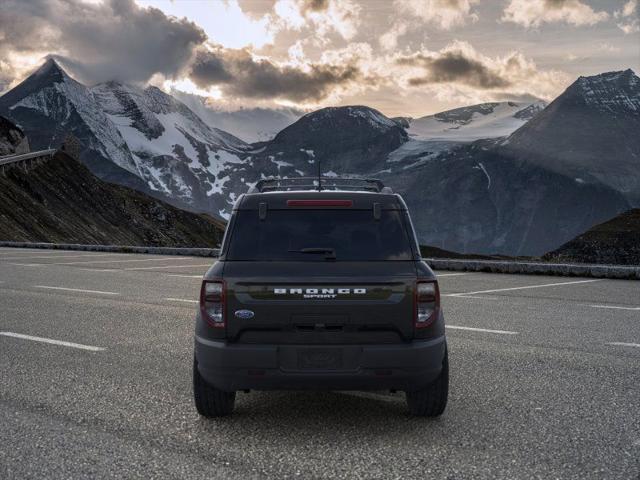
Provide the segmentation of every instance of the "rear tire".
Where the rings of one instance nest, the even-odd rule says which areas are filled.
[[[194,357],[193,370],[193,388],[195,404],[198,413],[204,417],[211,418],[226,416],[230,415],[233,411],[236,397],[236,392],[227,392],[217,389],[206,382],[199,372],[196,359]]]
[[[428,417],[436,417],[441,415],[446,408],[448,397],[449,376],[448,357],[447,349],[443,360],[442,369],[440,373],[436,379],[424,389],[416,391],[409,391],[405,392],[406,396],[407,405],[411,414],[415,416]]]

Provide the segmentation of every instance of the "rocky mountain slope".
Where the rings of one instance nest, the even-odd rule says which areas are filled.
[[[273,140],[252,151],[253,158],[272,158],[280,162],[285,161],[297,170],[306,174],[317,174],[317,160],[322,162],[321,169],[323,174],[331,176],[337,173],[368,174],[384,168],[389,154],[408,140],[406,130],[377,110],[364,106],[349,106],[324,108],[306,115],[290,126],[279,132]],[[291,174],[293,172],[284,170],[280,173]]]
[[[580,233],[638,204],[636,182],[640,182],[639,153],[640,102],[639,79],[631,70],[580,78],[546,108],[505,139],[483,140],[453,148],[431,149],[415,155],[416,162],[388,174],[388,183],[404,192],[408,205],[418,205],[413,214],[422,241],[430,245],[462,252],[499,253],[513,255],[541,255],[570,240]]]
[[[13,89],[0,97],[0,115],[7,117],[20,126],[29,139],[31,149],[37,150],[61,146],[67,134],[71,133],[81,141],[83,146],[81,160],[96,174],[104,179],[117,182],[143,191],[148,189],[147,184],[138,176],[136,167],[128,147],[116,128],[93,98],[89,89],[67,75],[53,59],[49,59],[35,72]]]
[[[224,225],[212,218],[180,210],[132,189],[103,182],[94,176],[86,167],[63,152],[57,152],[53,159],[25,169],[19,166],[7,167],[0,175],[0,240],[19,241],[126,245],[200,247],[215,247],[221,241]]]
[[[110,82],[87,89],[71,79],[52,61],[0,99],[0,108],[41,137],[58,139],[69,128],[87,145],[82,160],[104,178],[135,187],[197,210],[227,217],[236,198],[263,177],[278,176],[341,175],[374,176],[381,178],[407,199],[421,242],[455,252],[518,255],[540,255],[557,247],[594,225],[630,208],[636,201],[638,174],[638,78],[630,71],[581,78],[544,110],[541,104],[495,103],[462,108],[416,120],[390,119],[367,106],[329,107],[302,116],[268,141],[249,144],[211,125],[187,105],[153,87],[144,89]],[[109,157],[111,147],[122,146],[112,162]]]
[[[629,204],[622,194],[607,186],[599,183],[582,184],[556,172],[507,156],[491,141],[480,141],[470,145],[433,155],[379,176],[396,191],[401,191],[409,207],[421,243],[462,253],[497,253],[516,256],[535,256],[543,254],[574,237],[591,226],[629,208]]]
[[[610,220],[591,228],[566,244],[544,256],[545,260],[564,262],[575,262],[605,264],[640,265],[640,209],[632,209]]]
[[[632,70],[606,73],[590,77],[581,77],[543,111],[529,122],[511,135],[504,145],[504,150],[511,156],[567,176],[583,183],[602,183],[622,193],[632,204],[640,204],[640,80]]]
[[[20,84],[0,98],[0,114],[6,115],[21,126],[29,138],[34,149],[59,146],[68,133],[75,135],[83,145],[81,160],[100,178],[153,194],[180,206],[186,206],[194,210],[218,214],[218,205],[226,206],[226,195],[221,195],[222,172],[231,164],[242,162],[238,155],[248,145],[227,132],[210,127],[182,103],[154,87],[143,89],[111,82],[89,88],[72,79],[53,59],[49,59],[44,65]]]
[[[14,123],[3,117],[0,117],[0,156],[15,154],[27,153],[29,149],[28,139],[24,134]]]

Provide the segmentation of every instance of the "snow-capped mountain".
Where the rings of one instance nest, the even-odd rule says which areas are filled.
[[[538,113],[544,109],[546,104],[543,100],[532,103],[512,102],[486,103],[451,110],[415,119],[408,119],[409,123],[408,133],[412,139],[421,140],[463,142],[468,142],[482,139],[502,137],[509,135],[526,123]]]
[[[273,140],[265,144],[254,152],[254,157],[267,158],[272,157],[279,161],[285,161],[291,165],[292,171],[286,171],[285,165],[281,164],[282,173],[291,175],[296,170],[313,175],[317,173],[317,160],[322,162],[321,173],[331,175],[337,173],[369,174],[382,169],[390,153],[408,140],[404,129],[378,111],[367,106],[347,106],[345,107],[327,107],[305,115],[299,120],[276,135]]]
[[[496,252],[525,255],[537,255],[553,249],[594,225],[608,219],[640,202],[640,79],[630,70],[580,78],[548,106],[507,138],[477,141],[471,144],[419,153],[414,164],[401,166],[385,176],[387,182],[404,193],[422,240],[430,245],[466,252]],[[400,148],[407,149],[409,142]]]
[[[74,134],[84,146],[81,158],[94,173],[105,179],[137,188],[167,199],[180,206],[216,214],[228,208],[228,192],[222,189],[229,176],[225,173],[235,164],[242,163],[243,151],[250,146],[231,134],[209,126],[182,103],[154,87],[143,88],[111,82],[89,88],[72,79],[53,59],[49,59],[44,65],[22,83],[0,98],[0,111],[17,122],[32,140],[32,148],[43,148],[61,144],[67,134]]]
[[[240,156],[249,146],[241,140],[226,132],[209,126],[181,102],[155,87],[140,88],[109,81],[91,88],[94,97],[109,119],[116,127],[128,146],[137,168],[137,174],[154,190],[192,205],[196,209],[216,207],[220,201],[208,201],[214,195],[220,195],[225,181],[222,173],[229,165],[241,162]]]
[[[108,118],[100,106],[96,103],[90,90],[67,75],[51,57],[43,65],[24,81],[0,98],[0,111],[18,123],[23,129],[30,140],[33,148],[43,148],[60,143],[67,132],[73,132],[83,143],[87,150],[92,151],[109,160],[118,167],[132,173],[136,172],[136,166],[126,143],[115,126]]]
[[[305,112],[292,108],[249,108],[230,111],[216,108],[206,103],[203,97],[172,89],[171,95],[186,105],[209,125],[228,132],[245,141],[251,143],[268,141],[274,138],[276,134],[299,119]]]
[[[589,77],[581,77],[569,87],[542,112],[510,136],[504,143],[504,149],[514,158],[525,159],[529,162],[568,176],[581,183],[601,182],[624,194],[632,204],[640,204],[640,80],[631,69],[625,71],[611,72]]]
[[[111,82],[87,88],[71,78],[52,60],[0,99],[0,112],[22,126],[35,149],[60,144],[67,133],[73,133],[85,146],[81,159],[100,177],[143,190],[189,209],[227,217],[236,198],[261,178],[273,176],[290,177],[316,175],[319,169],[323,175],[379,176],[405,197],[422,242],[449,250],[481,253],[540,254],[553,249],[594,225],[628,208],[633,201],[630,192],[639,190],[639,119],[638,78],[629,70],[580,79],[543,111],[541,104],[497,103],[462,108],[409,122],[407,118],[389,119],[377,110],[364,106],[329,107],[304,115],[269,140],[250,144],[213,125],[196,104],[193,108],[154,87],[143,88]]]

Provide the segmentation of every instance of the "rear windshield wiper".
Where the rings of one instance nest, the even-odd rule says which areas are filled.
[[[327,247],[310,247],[308,248],[304,248],[297,250],[288,250],[288,252],[310,254],[325,254],[325,258],[328,259],[335,260],[336,256],[335,249]]]

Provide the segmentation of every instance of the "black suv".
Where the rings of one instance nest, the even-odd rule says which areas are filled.
[[[237,391],[297,389],[405,391],[409,411],[418,416],[438,416],[445,410],[448,393],[448,356],[437,278],[422,259],[404,200],[377,180],[329,178],[265,179],[236,201],[224,238],[219,259],[204,276],[195,331],[195,350],[193,374],[195,405],[200,414],[209,418],[231,414]]]

